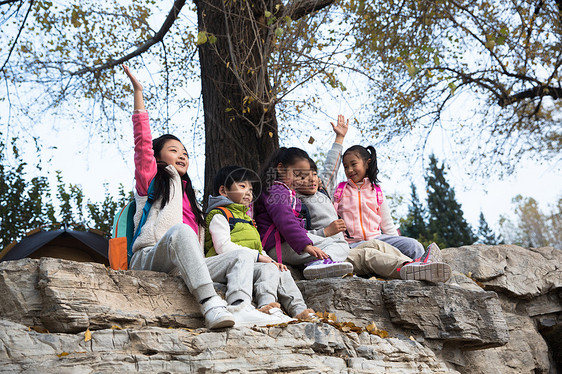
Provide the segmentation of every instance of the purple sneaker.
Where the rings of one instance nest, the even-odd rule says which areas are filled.
[[[330,259],[326,259],[324,260],[319,260],[313,261],[306,265],[303,274],[306,279],[317,279],[333,277],[340,277],[346,274],[353,272],[353,264],[346,262],[333,261]]]

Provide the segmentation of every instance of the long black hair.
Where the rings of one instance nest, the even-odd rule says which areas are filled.
[[[154,186],[155,200],[161,197],[161,209],[169,202],[170,196],[170,179],[172,175],[165,169],[168,166],[165,162],[157,161],[157,172],[155,177]],[[205,222],[203,218],[203,213],[197,202],[194,189],[193,189],[191,180],[186,172],[181,178],[182,180],[186,182],[184,191],[187,196],[196,219],[196,222],[201,226],[205,226]],[[175,140],[181,143],[179,139],[173,135],[169,134],[166,134],[152,140],[152,145],[155,157],[160,159],[160,153],[166,143],[170,140]]]
[[[285,166],[290,166],[302,159],[312,161],[307,152],[299,148],[293,147],[288,148],[284,147],[281,147],[271,155],[267,162],[262,167],[259,174],[262,184],[261,192],[267,191],[273,184],[273,182],[279,179],[279,174],[277,168],[278,164],[281,164]]]
[[[367,163],[367,177],[369,178],[370,182],[376,185],[381,183],[378,179],[379,168],[378,170],[376,151],[374,147],[370,146],[364,147],[360,145],[354,145],[345,151],[342,157],[342,162],[347,154],[354,153],[360,158]]]

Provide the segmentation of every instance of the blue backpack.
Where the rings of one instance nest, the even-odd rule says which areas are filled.
[[[132,250],[133,243],[140,234],[143,226],[146,222],[148,215],[154,201],[154,178],[150,184],[148,189],[147,200],[143,208],[142,215],[136,230],[134,228],[134,217],[136,210],[136,201],[133,199],[115,215],[113,224],[112,237],[109,241],[109,248],[108,255],[111,268],[115,270],[127,270],[133,253]]]

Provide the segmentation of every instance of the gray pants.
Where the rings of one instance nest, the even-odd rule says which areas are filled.
[[[396,236],[383,234],[374,238],[381,241],[382,241],[398,249],[402,253],[408,257],[412,259],[416,259],[422,256],[425,251],[422,244],[416,240],[412,238],[401,236]]]
[[[304,311],[307,307],[300,291],[291,275],[290,271],[279,271],[275,264],[255,262],[254,267],[254,294],[256,305],[260,308],[272,302],[278,301],[283,307],[289,315],[294,316]],[[260,283],[258,279],[262,280]]]
[[[340,243],[329,237],[323,237],[309,233],[307,233],[308,237],[312,240],[314,246],[316,246],[330,256],[333,261],[344,261],[347,257],[349,253],[349,246],[345,243]],[[291,248],[287,242],[283,242],[281,246],[282,252],[282,262],[291,265],[302,265],[318,259],[305,252],[298,254]],[[274,247],[267,250],[267,254],[275,260],[278,260],[275,247]]]
[[[167,273],[177,268],[188,289],[199,302],[203,300],[217,295],[213,285],[213,281],[227,284],[226,301],[230,304],[238,299],[246,302],[250,302],[252,298],[252,279],[255,257],[250,251],[238,250],[226,253],[220,256],[205,258],[201,249],[197,235],[188,225],[182,223],[173,226],[153,247],[148,247],[137,250],[133,255],[129,267],[133,270],[149,270]]]

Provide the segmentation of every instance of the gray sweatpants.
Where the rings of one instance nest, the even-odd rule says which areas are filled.
[[[252,296],[252,277],[255,257],[250,251],[238,250],[207,258],[203,257],[203,253],[196,233],[187,225],[182,223],[172,226],[153,247],[148,247],[137,250],[133,255],[129,267],[134,270],[149,270],[167,273],[177,268],[188,289],[199,302],[210,297],[217,295],[212,282],[227,283],[226,301],[230,304],[238,299],[247,302],[251,302]]]
[[[307,233],[308,237],[312,240],[314,246],[316,246],[330,256],[333,261],[344,261],[347,257],[349,253],[349,246],[345,243],[340,243],[329,237],[323,237],[309,233]],[[298,254],[291,248],[287,242],[283,242],[281,246],[282,252],[282,262],[291,265],[301,265],[317,260],[317,258],[305,252]],[[278,261],[275,247],[268,249],[267,254],[275,260]]]
[[[307,309],[305,302],[299,289],[296,285],[290,271],[279,271],[277,267],[271,263],[266,263],[256,262],[254,265],[254,296],[257,307],[260,308],[272,302],[278,301],[288,313],[293,317]],[[262,279],[261,283],[257,279]]]

